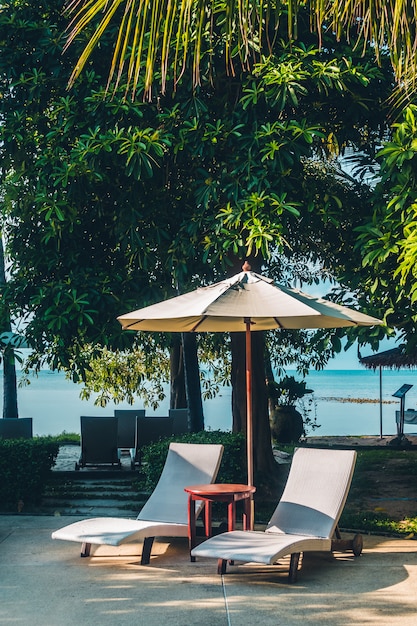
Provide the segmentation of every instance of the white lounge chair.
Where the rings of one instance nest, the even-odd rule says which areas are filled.
[[[223,452],[223,445],[203,444],[171,443],[161,476],[152,494],[142,509],[136,520],[119,518],[95,518],[87,519],[71,524],[52,533],[52,538],[82,543],[81,557],[89,557],[91,545],[105,545],[118,546],[125,543],[143,541],[141,564],[144,565],[149,563],[154,537],[188,537],[188,496],[183,487],[194,484],[205,484],[214,482],[218,472]],[[198,515],[203,505],[201,504],[195,513]]]
[[[330,551],[334,549],[352,549],[356,557],[362,552],[362,539],[359,534],[351,541],[341,541],[337,529],[337,524],[345,503],[351,482],[356,459],[356,452],[348,450],[329,450],[298,448],[295,452],[284,492],[265,532],[253,531],[232,531],[208,539],[191,551],[193,557],[210,557],[218,559],[218,574],[225,574],[227,561],[255,562],[265,564],[273,564],[283,557],[291,554],[289,582],[296,581],[300,553],[308,551]],[[331,539],[336,531],[339,541]]]

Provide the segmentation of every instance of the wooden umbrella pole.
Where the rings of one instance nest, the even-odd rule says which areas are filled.
[[[380,364],[379,369],[379,386],[380,400],[379,404],[380,414],[380,439],[383,439],[383,427],[382,406],[382,401],[383,403],[382,396],[382,368]]]
[[[250,319],[245,316],[246,332],[246,439],[247,451],[248,473],[248,483],[252,488],[253,482],[253,435],[252,412],[252,351],[250,327]]]
[[[244,321],[246,325],[246,400],[247,422],[246,426],[247,434],[247,459],[248,481],[248,485],[253,486],[253,435],[252,412],[252,364],[251,341],[251,322],[250,318],[245,318]]]
[[[244,319],[246,326],[246,397],[247,419],[247,459],[248,485],[253,487],[253,477],[254,473],[253,466],[253,431],[252,408],[252,362],[251,339],[251,321],[249,317]],[[254,530],[254,518],[255,516],[253,494],[250,495],[250,517],[248,526],[249,530]]]

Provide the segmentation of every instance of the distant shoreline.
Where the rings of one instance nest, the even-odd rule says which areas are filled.
[[[320,400],[323,401],[328,401],[346,403],[366,403],[379,404],[381,399],[375,398],[377,399],[369,398],[361,398],[339,397],[321,397]],[[397,404],[399,401],[391,400],[382,400],[382,404]]]

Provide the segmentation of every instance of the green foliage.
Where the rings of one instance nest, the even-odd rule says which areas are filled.
[[[363,504],[363,499],[371,497],[395,498],[398,494],[395,490],[395,482],[390,483],[385,477],[395,481],[399,480],[405,484],[411,481],[414,485],[414,480],[417,475],[417,457],[414,450],[395,450],[388,448],[377,448],[358,451],[356,466],[351,489],[341,520],[341,525],[346,528],[378,533],[403,536],[413,534],[417,531],[417,517],[410,517],[391,514],[377,507],[373,511]],[[384,491],[380,495],[379,490],[379,485],[384,485]],[[392,484],[392,493],[388,492],[386,487]]]
[[[388,515],[381,512],[367,511],[356,513],[344,511],[340,519],[340,527],[351,530],[366,531],[371,533],[380,534],[386,534],[392,536],[406,536],[411,535],[413,536],[417,534],[417,517],[410,518],[406,517],[400,521],[392,520]]]
[[[406,340],[411,351],[417,344],[415,303],[417,299],[417,247],[416,243],[417,221],[416,187],[417,183],[417,106],[409,105],[403,112],[401,119],[392,126],[393,135],[391,140],[384,143],[377,155],[380,162],[379,181],[375,189],[374,211],[366,223],[357,228],[358,236],[357,247],[363,259],[363,267],[364,285],[374,299],[378,299],[387,323],[400,329],[400,337]]]
[[[45,484],[59,452],[59,443],[52,438],[43,438],[8,440],[0,440],[0,503],[3,511],[20,512],[30,510],[30,507],[40,502]]]
[[[155,409],[165,396],[163,384],[169,381],[169,364],[166,352],[156,346],[150,351],[146,352],[142,349],[134,347],[130,351],[122,352],[104,347],[99,349],[85,344],[84,349],[86,353],[90,352],[95,354],[90,358],[86,357],[91,367],[87,372],[80,398],[88,400],[93,392],[97,395],[94,405],[105,407],[110,400],[116,403],[123,401],[133,404],[138,396],[142,398],[145,407],[150,405]],[[151,381],[151,373],[155,374]]]
[[[80,443],[80,434],[78,433],[69,433],[65,431],[64,430],[61,434],[53,436],[52,440],[61,445],[65,445],[72,444],[79,445]]]
[[[313,393],[313,390],[306,388],[306,381],[297,381],[294,376],[285,376],[279,382],[273,381],[268,384],[268,390],[270,398],[271,398],[276,406],[294,406],[297,400],[304,397],[306,394]]]
[[[113,49],[112,32],[102,39],[99,52],[91,57],[91,64],[69,93],[66,88],[70,71],[88,37],[87,32],[62,55],[64,24],[61,3],[41,2],[30,6],[11,0],[0,11],[0,175],[11,276],[1,305],[9,305],[13,317],[25,319],[27,339],[33,350],[28,365],[38,369],[45,361],[52,369],[63,368],[76,380],[89,380],[85,393],[92,389],[93,358],[102,359],[101,348],[123,352],[131,348],[136,334],[121,331],[116,315],[224,276],[232,258],[243,258],[250,252],[268,260],[268,273],[279,280],[283,274],[280,259],[294,259],[300,268],[291,278],[312,280],[309,268],[317,262],[328,276],[352,267],[353,230],[370,200],[363,190],[346,183],[334,168],[322,168],[322,160],[350,143],[371,153],[383,130],[384,100],[392,77],[385,67],[380,71],[351,46],[338,42],[330,33],[322,50],[313,45],[303,23],[298,34],[307,41],[291,47],[278,38],[270,55],[252,72],[234,76],[222,70],[223,40],[220,32],[202,33],[217,71],[202,67],[200,88],[194,92],[190,86],[191,68],[185,67],[181,86],[175,93],[157,94],[149,103],[141,100],[143,84],[139,81],[137,97],[129,101],[123,84],[110,96],[104,92],[105,55]],[[338,346],[327,331],[298,358],[322,366]],[[287,333],[287,343],[298,347],[308,341]],[[101,359],[102,372],[98,377],[104,386],[110,366]],[[120,378],[126,365],[120,362],[119,375],[112,369],[111,388]],[[162,349],[169,345],[167,338],[158,335],[155,340]],[[148,361],[146,376],[158,375]],[[174,76],[173,65],[165,68],[170,79]]]
[[[171,437],[144,447],[142,453],[142,465],[146,480],[146,489],[152,491],[155,487],[163,470],[170,442],[174,441],[182,443],[221,444],[225,447],[220,468],[216,481],[224,483],[239,483],[244,482],[243,476],[246,476],[246,456],[245,439],[242,433],[233,433],[218,431],[203,431],[196,433]]]

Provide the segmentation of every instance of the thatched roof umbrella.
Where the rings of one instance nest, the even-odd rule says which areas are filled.
[[[366,368],[375,370],[378,368],[387,367],[393,369],[400,369],[406,367],[410,368],[417,367],[417,352],[409,353],[406,352],[406,347],[403,345],[398,347],[368,356],[364,357],[359,356],[359,360]]]
[[[405,343],[399,346],[376,354],[362,357],[358,351],[359,362],[368,369],[373,369],[374,371],[379,367],[380,379],[380,438],[382,439],[383,436],[382,431],[382,367],[393,369],[410,368],[417,367],[417,352],[413,352],[407,353]]]

